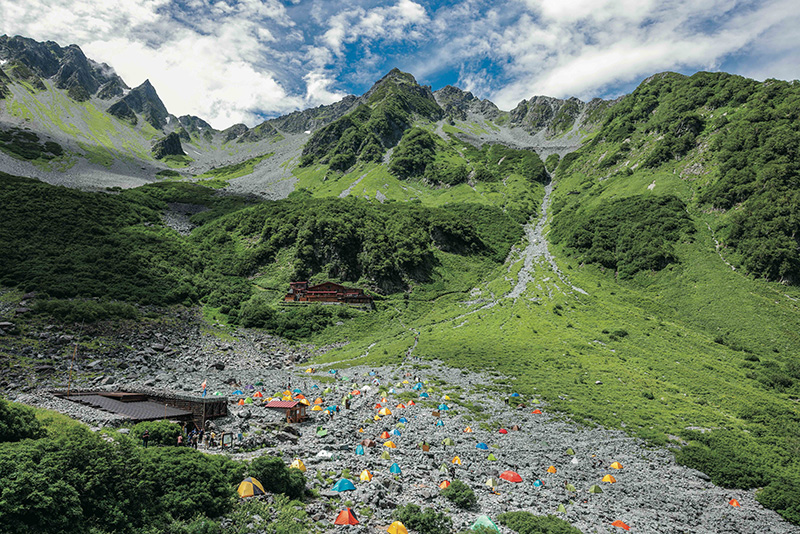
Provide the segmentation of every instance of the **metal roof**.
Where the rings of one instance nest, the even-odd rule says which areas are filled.
[[[300,404],[299,401],[282,401],[274,400],[264,405],[268,408],[292,408]]]

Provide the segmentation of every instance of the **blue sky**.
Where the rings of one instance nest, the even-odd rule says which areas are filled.
[[[335,101],[348,93],[361,94],[393,66],[413,74],[419,82],[437,89],[451,83],[495,102],[502,109],[512,109],[520,100],[542,94],[555,97],[608,98],[627,93],[649,74],[669,70],[690,74],[699,70],[726,71],[756,78],[800,79],[800,11],[796,0],[478,0],[425,2],[414,0],[139,0],[0,0],[0,33],[81,46],[87,56],[111,65],[131,87],[149,78],[172,114],[196,114],[220,129],[240,121],[252,126],[264,118]]]

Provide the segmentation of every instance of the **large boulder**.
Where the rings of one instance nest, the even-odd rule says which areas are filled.
[[[173,132],[158,141],[152,146],[152,151],[154,158],[161,159],[169,155],[186,155],[182,148],[179,135]]]

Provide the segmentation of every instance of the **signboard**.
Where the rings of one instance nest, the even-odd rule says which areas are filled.
[[[230,433],[224,433],[222,439],[222,446],[225,447],[230,447],[232,444],[233,435]]]

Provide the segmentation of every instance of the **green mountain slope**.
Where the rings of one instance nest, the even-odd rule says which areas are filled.
[[[0,259],[0,283],[42,292],[60,300],[34,311],[78,318],[80,298],[118,299],[131,303],[199,305],[223,320],[321,344],[348,342],[318,359],[318,365],[397,363],[407,356],[434,359],[511,378],[517,391],[546,402],[581,422],[619,427],[655,443],[675,447],[678,459],[709,474],[715,482],[731,487],[760,488],[759,500],[794,522],[800,522],[800,410],[800,328],[797,243],[798,85],[771,80],[761,83],[726,74],[656,75],[616,103],[533,98],[507,113],[454,88],[435,93],[395,70],[366,94],[327,108],[297,113],[252,129],[236,127],[211,134],[200,120],[177,120],[195,170],[201,158],[226,153],[233,158],[195,178],[226,188],[261,178],[260,169],[294,192],[279,202],[220,194],[199,186],[169,182],[113,193],[83,193],[5,175],[0,180],[0,197],[8,215],[0,224],[0,248],[17,252]],[[375,312],[280,306],[288,281],[332,279],[364,287],[376,296]],[[162,217],[176,201],[210,208],[190,218],[196,227],[188,236],[171,229]],[[103,115],[110,128],[142,137],[151,124],[137,118],[137,125]],[[30,154],[57,156],[41,140],[31,140],[15,131],[1,140],[24,141]],[[42,93],[12,81],[6,109]],[[91,113],[93,101],[70,100],[63,106]],[[42,83],[54,101],[65,97],[49,78]],[[549,173],[533,149],[546,156]],[[191,171],[173,171],[174,180]]]

